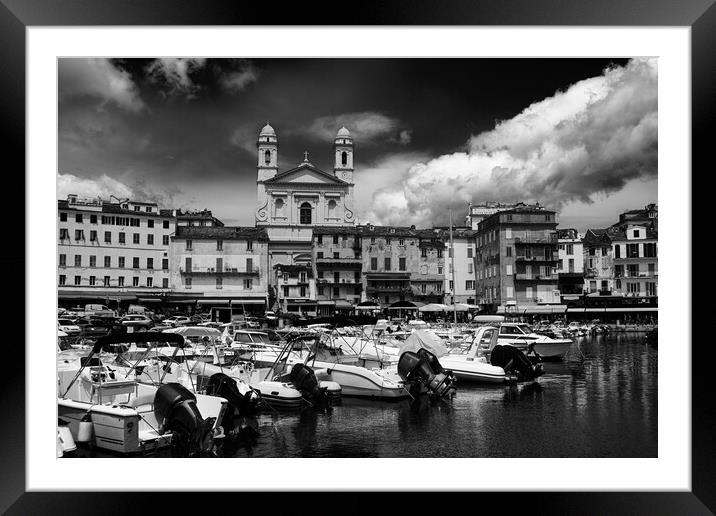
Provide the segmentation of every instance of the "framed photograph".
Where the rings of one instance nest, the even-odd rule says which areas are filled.
[[[638,7],[589,2],[521,2],[508,12],[497,2],[407,5],[404,1],[360,6],[351,22],[315,17],[321,6],[281,9],[221,2],[160,2],[151,4],[2,1],[3,128],[7,150],[24,174],[25,254],[7,259],[8,267],[25,270],[25,368],[13,363],[7,381],[2,510],[12,514],[134,510],[142,491],[163,491],[171,497],[236,491],[260,505],[269,492],[283,492],[284,511],[317,491],[333,492],[356,513],[371,510],[365,500],[376,492],[403,491],[426,509],[445,509],[448,492],[477,492],[506,508],[543,513],[709,514],[715,509],[712,422],[704,344],[692,345],[691,239],[692,171],[704,164],[713,103],[713,46],[716,12],[709,2]],[[658,207],[664,214],[659,242]]]

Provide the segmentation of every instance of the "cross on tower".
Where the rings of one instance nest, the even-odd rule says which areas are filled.
[[[308,162],[308,151],[305,151],[304,154],[304,162]]]

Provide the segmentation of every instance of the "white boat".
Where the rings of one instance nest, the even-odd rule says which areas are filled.
[[[441,365],[445,368],[451,370],[458,379],[472,382],[500,384],[513,379],[511,375],[507,375],[502,367],[495,366],[489,363],[485,352],[489,352],[492,343],[496,342],[497,328],[484,326],[477,330],[471,345],[466,353],[451,353],[438,358]]]
[[[219,425],[227,406],[227,399],[192,393],[178,383],[155,385],[143,383],[134,378],[123,377],[99,356],[101,350],[131,342],[148,342],[153,339],[180,345],[184,339],[177,335],[143,332],[134,334],[118,334],[99,338],[86,357],[64,355],[58,359],[58,417],[67,422],[74,442],[88,442],[95,447],[123,454],[144,453],[171,445],[173,453],[180,456],[205,455],[213,450],[215,440],[223,437],[223,431]]]
[[[498,342],[501,344],[509,344],[526,353],[531,348],[545,360],[561,360],[573,343],[572,339],[564,338],[553,338],[549,336],[535,333],[530,326],[524,323],[500,323]]]

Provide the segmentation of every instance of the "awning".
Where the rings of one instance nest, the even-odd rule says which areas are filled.
[[[420,313],[421,312],[440,312],[445,311],[448,309],[448,305],[436,303],[432,303],[434,304],[428,304],[419,308]]]
[[[317,303],[318,305],[323,306],[333,306],[337,303],[335,301],[331,300],[318,300]]]
[[[103,292],[81,291],[76,291],[68,292],[58,291],[58,299],[106,299],[118,301],[121,300],[136,300],[137,298],[136,294],[124,293],[111,293]]]
[[[419,308],[416,303],[408,301],[397,301],[392,304],[387,308],[390,310],[416,310]]]
[[[335,303],[336,308],[341,309],[352,309],[353,305],[349,302],[345,300],[336,300]]]
[[[138,298],[138,302],[143,303],[161,303],[162,301],[162,299],[158,298]]]
[[[200,299],[196,302],[201,305],[226,305],[239,306],[249,304],[265,304],[265,299],[238,299],[216,298],[211,299]]]
[[[564,314],[567,309],[566,305],[531,305],[517,306],[507,311],[505,310],[505,306],[502,305],[497,308],[497,314],[505,314],[505,313],[518,315],[527,314]]]
[[[640,308],[636,307],[614,308],[588,308],[570,307],[567,311],[568,313],[576,315],[580,313],[617,313],[624,312],[622,313],[635,312],[658,312],[658,307],[648,307]]]

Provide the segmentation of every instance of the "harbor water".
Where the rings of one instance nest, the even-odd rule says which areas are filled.
[[[427,457],[657,457],[657,410],[658,364],[657,349],[645,344],[644,333],[629,332],[577,337],[563,362],[545,363],[545,375],[534,382],[509,386],[490,386],[460,382],[455,397],[448,401],[380,402],[345,398],[328,413],[320,413],[310,408],[294,413],[266,411],[248,423],[259,431],[253,444],[222,450],[221,455],[239,457]],[[99,455],[84,449],[80,455]]]

